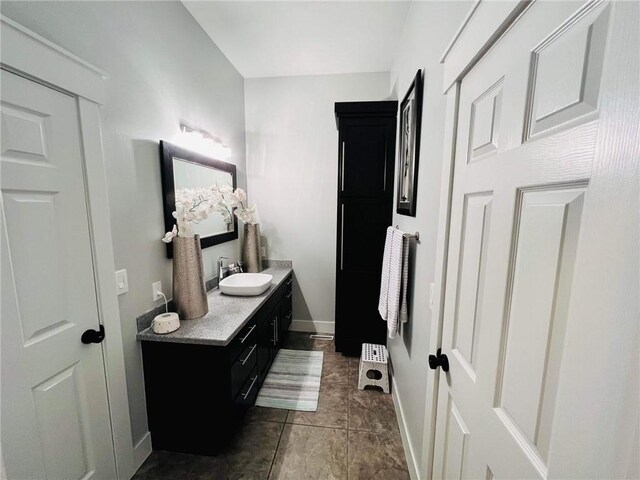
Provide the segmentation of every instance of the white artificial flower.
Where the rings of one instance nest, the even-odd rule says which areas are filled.
[[[247,198],[246,193],[242,188],[238,188],[230,195],[231,197],[231,203],[233,207],[243,207],[243,205]]]
[[[177,230],[177,225],[174,224],[173,228],[169,233],[168,231],[162,239],[163,242],[167,243],[171,243],[174,237],[177,236],[178,228]]]
[[[233,194],[233,188],[232,186],[228,184],[224,184],[223,186],[217,187],[219,192],[224,195],[229,195]]]
[[[237,208],[234,213],[240,220],[242,222],[246,224],[254,225],[258,223],[257,207],[255,206],[244,208]]]
[[[175,236],[184,237],[194,237],[193,225],[201,222],[214,213],[219,213],[227,226],[232,223],[234,213],[243,223],[252,224],[258,223],[257,209],[255,205],[251,207],[245,207],[247,196],[245,191],[239,188],[234,191],[230,185],[226,184],[221,186],[215,185],[208,188],[186,188],[176,189],[175,198],[176,209],[171,215],[177,220],[171,232],[167,232],[162,239],[165,243],[170,243]]]

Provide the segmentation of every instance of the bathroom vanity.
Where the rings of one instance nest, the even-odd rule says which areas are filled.
[[[209,313],[200,319],[182,321],[180,329],[168,335],[157,335],[148,327],[136,335],[142,345],[146,398],[149,427],[154,449],[209,455],[214,454],[229,441],[245,409],[253,403],[292,322],[292,268],[281,264],[263,270],[274,277],[270,288],[261,295],[253,297],[226,296],[217,289],[208,292]]]

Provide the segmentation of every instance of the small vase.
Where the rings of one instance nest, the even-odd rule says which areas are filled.
[[[243,252],[244,272],[257,273],[262,271],[261,244],[259,224],[244,224],[244,241]]]
[[[199,234],[192,237],[174,237],[173,242],[173,297],[179,317],[183,320],[199,318],[208,313],[208,305],[205,287],[201,248]]]

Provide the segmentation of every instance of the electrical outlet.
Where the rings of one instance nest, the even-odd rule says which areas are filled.
[[[116,288],[117,295],[121,295],[128,292],[128,280],[126,268],[115,272]]]
[[[162,288],[161,281],[158,281],[152,284],[152,291],[153,299],[154,301],[158,300],[163,299],[162,295],[158,292],[162,292]]]

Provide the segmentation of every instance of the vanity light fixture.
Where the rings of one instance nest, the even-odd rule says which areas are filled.
[[[196,129],[181,123],[180,126],[180,132],[173,141],[178,145],[216,159],[227,160],[231,157],[231,148],[223,144],[221,140],[202,130]]]

